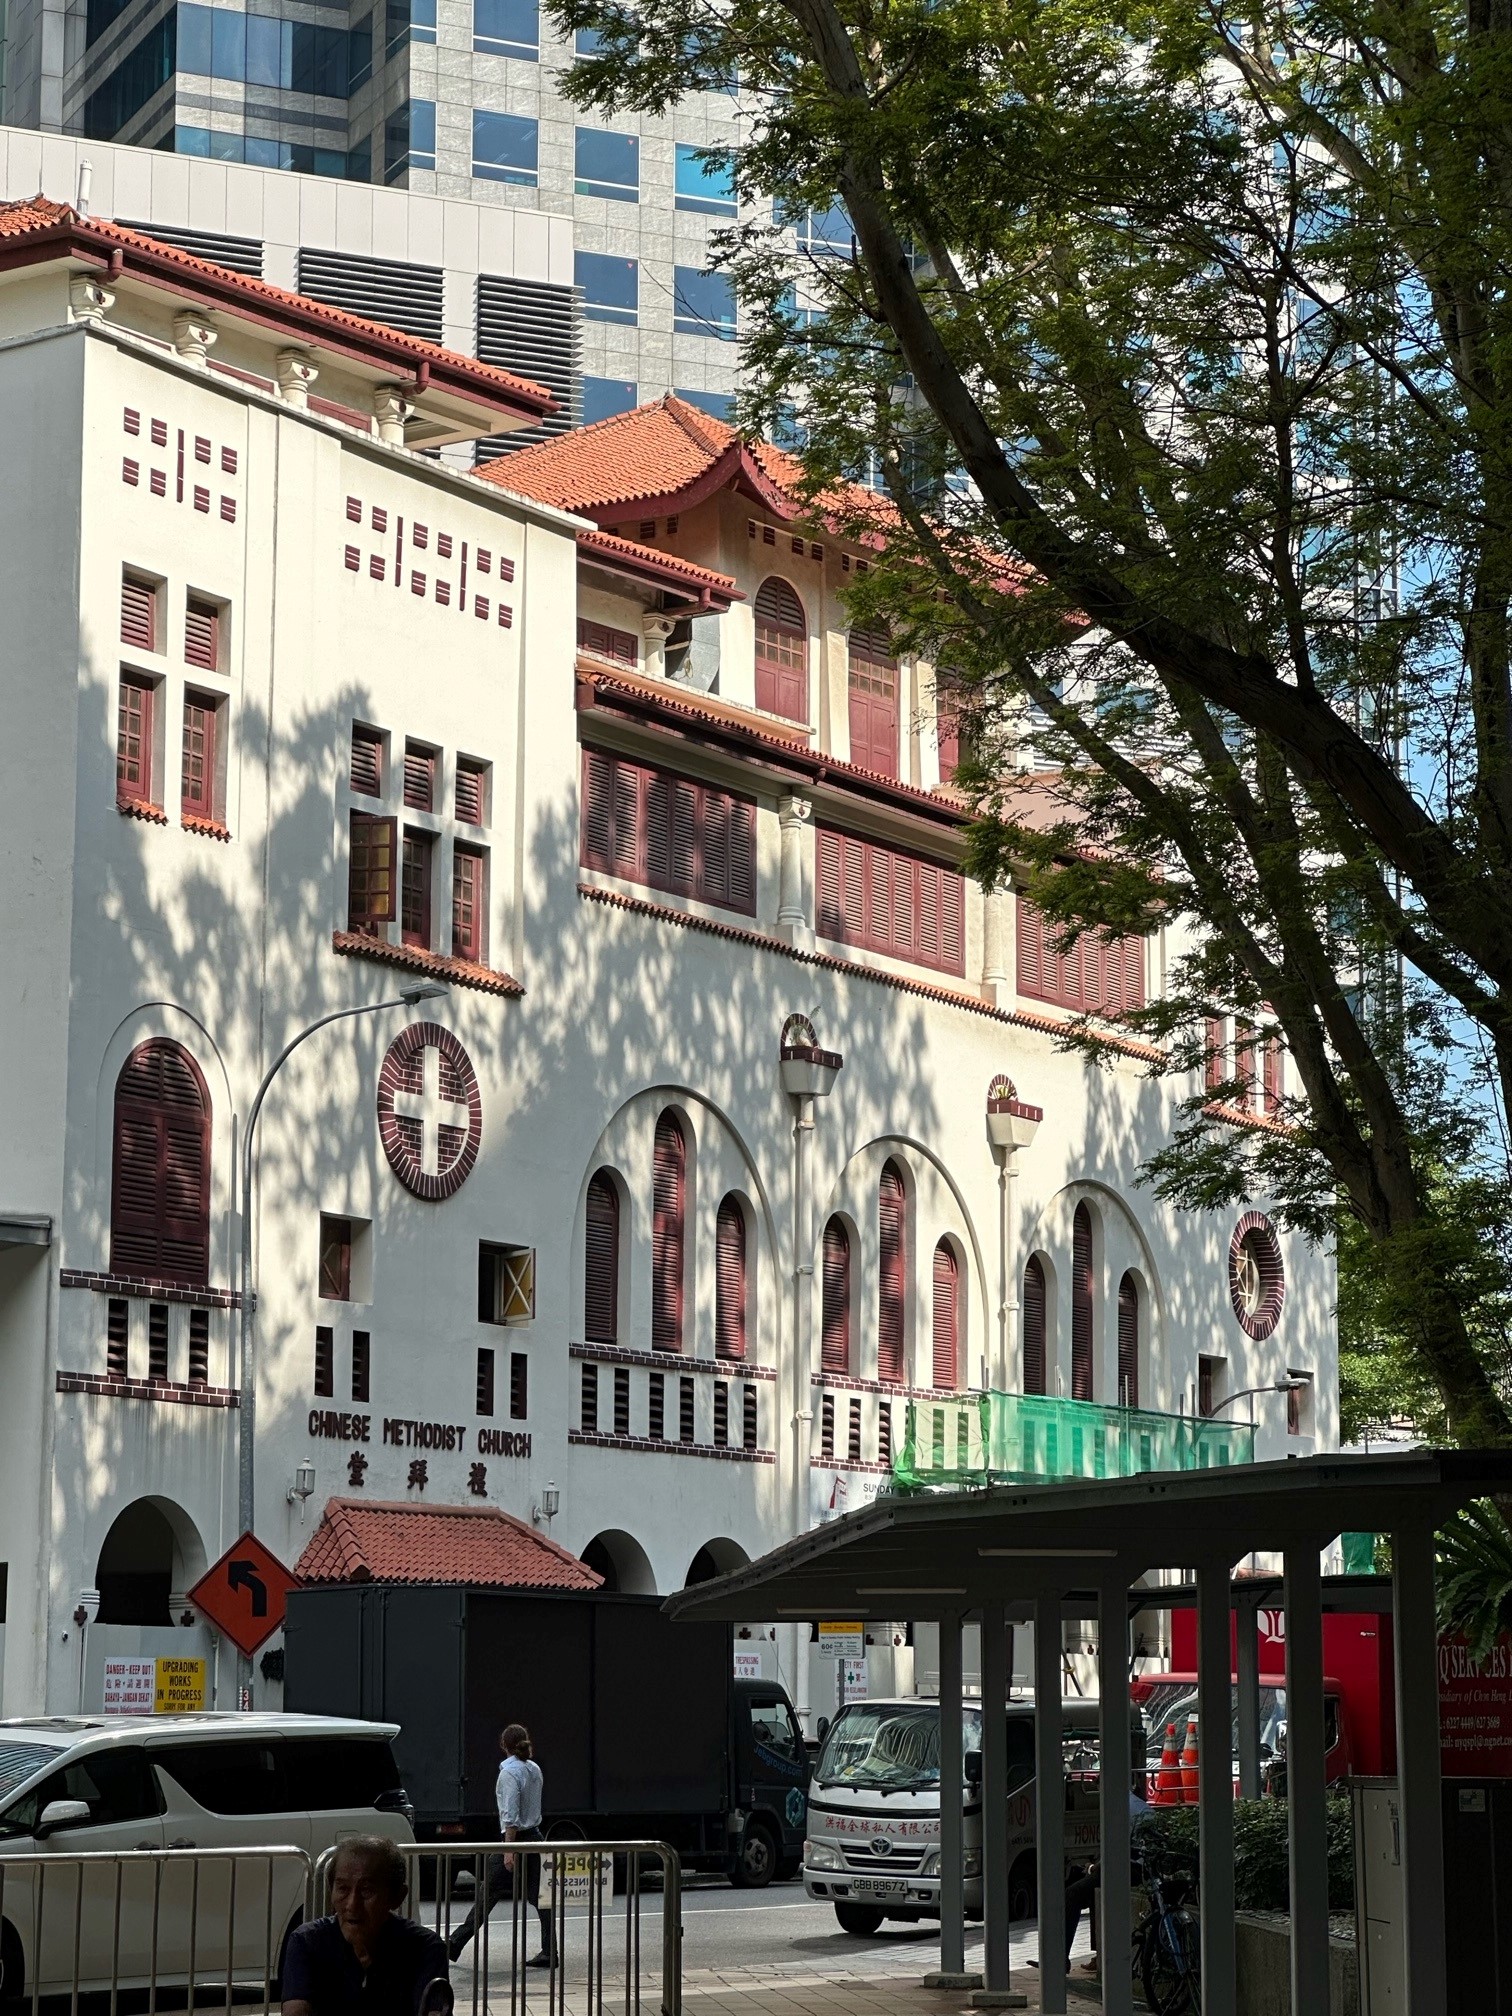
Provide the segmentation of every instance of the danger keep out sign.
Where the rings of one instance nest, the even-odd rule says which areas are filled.
[[[103,1712],[127,1715],[197,1712],[205,1710],[207,1661],[203,1658],[160,1657],[131,1659],[106,1659],[104,1669]]]

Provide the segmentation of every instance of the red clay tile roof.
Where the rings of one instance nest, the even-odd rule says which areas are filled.
[[[57,245],[61,257],[108,258],[116,252],[134,276],[264,320],[271,312],[290,325],[290,333],[368,354],[365,361],[408,362],[440,388],[485,399],[493,406],[536,418],[555,409],[555,400],[545,388],[518,375],[250,276],[235,273],[122,224],[80,215],[75,209],[41,195],[0,205],[0,251],[0,267],[15,262],[19,251],[42,255],[48,246]]]
[[[619,523],[642,507],[686,508],[729,483],[748,492],[776,514],[790,519],[801,513],[795,490],[803,472],[793,459],[767,443],[747,441],[732,427],[669,393],[658,400],[525,448],[479,470],[479,476],[537,500],[580,512],[602,524]]]
[[[588,1590],[599,1588],[602,1578],[563,1548],[521,1520],[493,1506],[464,1506],[335,1498],[328,1501],[321,1522],[296,1564],[295,1573],[306,1584],[372,1582]]]
[[[635,574],[656,579],[671,585],[684,585],[723,608],[736,599],[744,599],[733,578],[671,553],[601,531],[578,533],[577,538],[578,549],[590,558],[597,556],[612,568],[619,561]]]

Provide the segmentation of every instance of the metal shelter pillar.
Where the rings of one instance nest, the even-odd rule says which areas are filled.
[[[1326,2011],[1329,2006],[1328,1891],[1321,1585],[1318,1542],[1314,1540],[1286,1548],[1284,1556],[1286,1631],[1287,1774],[1291,1919],[1291,2005],[1295,2011]]]
[[[984,1602],[981,1614],[983,1871],[984,1909],[984,1985],[972,1992],[972,2003],[979,2007],[1026,2007],[1027,1998],[1010,1990],[1010,1929],[1007,1722],[1005,1711],[1009,1679],[1005,1605],[1000,1598]]]
[[[1254,1800],[1261,1796],[1260,1745],[1260,1696],[1258,1614],[1256,1603],[1240,1595],[1234,1604],[1236,1644],[1236,1706],[1240,1797]]]
[[[1406,1953],[1406,2009],[1409,2016],[1444,2016],[1447,2008],[1447,1958],[1443,1864],[1443,1830],[1434,1569],[1434,1533],[1425,1524],[1392,1535],[1392,1568],[1398,1771],[1401,1811],[1401,1854]]]
[[[1201,1563],[1197,1569],[1197,1652],[1200,1742],[1199,1821],[1202,2016],[1236,2016],[1235,1880],[1230,1695],[1230,1562],[1226,1559]]]
[[[1099,1591],[1098,1631],[1100,1790],[1102,1991],[1104,2016],[1133,2016],[1132,1978],[1128,1961],[1132,1940],[1130,1864],[1130,1804],[1132,1765],[1130,1726],[1128,1589],[1132,1578],[1128,1573],[1103,1582]]]
[[[1062,1616],[1060,1591],[1051,1589],[1036,1596],[1034,1619],[1034,1677],[1036,1800],[1036,1860],[1038,1891],[1038,1933],[1041,2009],[1045,2016],[1066,2016],[1065,1923],[1065,1816],[1062,1691]]]
[[[939,1969],[924,1976],[924,1986],[957,1990],[982,1986],[982,1975],[966,1972],[965,1963],[962,1662],[961,1617],[951,1612],[939,1620],[939,1686],[941,1826],[941,1928]]]

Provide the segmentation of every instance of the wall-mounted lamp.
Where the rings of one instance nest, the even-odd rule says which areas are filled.
[[[313,1463],[307,1460],[299,1463],[296,1467],[295,1479],[287,1494],[287,1503],[299,1502],[302,1522],[305,1515],[305,1506],[315,1489],[315,1471]]]
[[[550,1524],[558,1512],[560,1504],[560,1490],[553,1481],[548,1481],[542,1489],[539,1502],[532,1507],[532,1522],[538,1526],[545,1525],[549,1530]]]

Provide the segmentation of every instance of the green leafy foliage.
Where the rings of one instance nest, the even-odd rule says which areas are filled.
[[[1486,1500],[1462,1509],[1438,1535],[1437,1596],[1441,1629],[1463,1633],[1473,1662],[1482,1665],[1503,1632],[1512,1631],[1512,1531],[1502,1507]]]
[[[1285,1912],[1289,1910],[1288,1803],[1284,1798],[1237,1801],[1234,1807],[1236,1906],[1240,1910]],[[1333,1795],[1327,1802],[1327,1831],[1330,1911],[1343,1911],[1354,1907],[1353,1824],[1350,1799]],[[1171,1859],[1196,1867],[1199,1845],[1198,1812],[1196,1807],[1155,1808],[1141,1826],[1149,1829]]]

